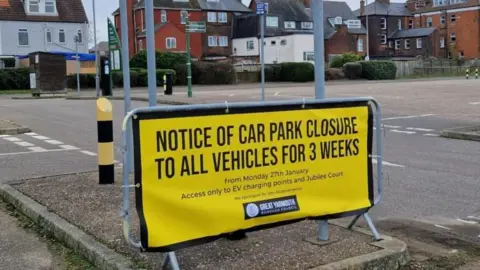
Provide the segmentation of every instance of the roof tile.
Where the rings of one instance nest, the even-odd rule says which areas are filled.
[[[19,0],[8,0],[10,6],[6,7],[2,6],[0,8],[0,20],[7,21],[25,21],[48,22],[58,22],[81,23],[85,23],[89,21],[85,12],[83,4],[81,0],[57,0],[56,3],[58,14],[58,16],[47,16],[27,15],[25,11],[24,4]]]

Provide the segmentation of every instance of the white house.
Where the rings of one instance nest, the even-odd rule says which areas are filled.
[[[88,53],[88,20],[81,0],[11,0],[0,2],[0,55],[22,55],[37,51],[51,51],[74,52],[78,46],[78,53]],[[78,44],[76,44],[75,37],[78,36]]]

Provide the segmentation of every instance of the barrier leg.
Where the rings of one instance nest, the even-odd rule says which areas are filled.
[[[352,229],[353,227],[356,223],[360,217],[362,215],[359,215],[355,216],[355,217],[348,226],[348,229]]]
[[[365,219],[371,231],[374,236],[374,238],[376,241],[381,240],[381,238],[377,230],[368,214],[369,213],[364,213],[363,216]]]
[[[168,254],[169,260],[173,270],[180,270],[176,256],[174,252],[169,252]]]
[[[319,223],[318,240],[323,241],[328,241],[329,237],[328,230],[328,220],[320,220]]]
[[[97,99],[97,125],[98,147],[98,155],[99,177],[99,184],[114,184],[114,155],[113,132],[113,121],[112,104],[108,99],[102,98]]]

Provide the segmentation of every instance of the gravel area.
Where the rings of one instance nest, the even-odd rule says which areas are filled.
[[[19,126],[13,122],[5,119],[0,118],[0,129],[14,128],[18,128]]]
[[[379,250],[380,249],[369,244],[374,240],[369,236],[354,232],[332,225],[330,227],[331,240],[337,241],[328,245],[322,246],[312,244],[303,240],[316,235],[316,227],[315,221],[304,221],[295,224],[249,233],[248,238],[240,241],[230,241],[224,238],[214,242],[177,251],[177,257],[182,269],[247,269],[251,270],[260,269],[306,269]],[[119,213],[122,201],[121,177],[118,173],[115,185],[105,186],[98,185],[98,173],[81,173],[28,180],[13,187],[44,205],[51,211],[56,213],[93,236],[103,243],[121,253],[143,262],[151,269],[160,269],[164,254],[156,253],[142,253],[128,246],[124,240],[122,233],[122,223]],[[138,223],[136,212],[132,211],[134,236],[138,236]],[[131,199],[132,205],[134,201],[132,193]]]

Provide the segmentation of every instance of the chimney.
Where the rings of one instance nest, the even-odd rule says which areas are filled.
[[[365,14],[365,2],[364,0],[360,0],[360,16],[364,16]]]
[[[303,3],[306,8],[311,8],[311,0],[303,0]]]
[[[407,8],[410,12],[414,12],[416,10],[415,3],[416,3],[415,0],[414,1],[410,0],[409,0],[406,2],[406,6]]]

